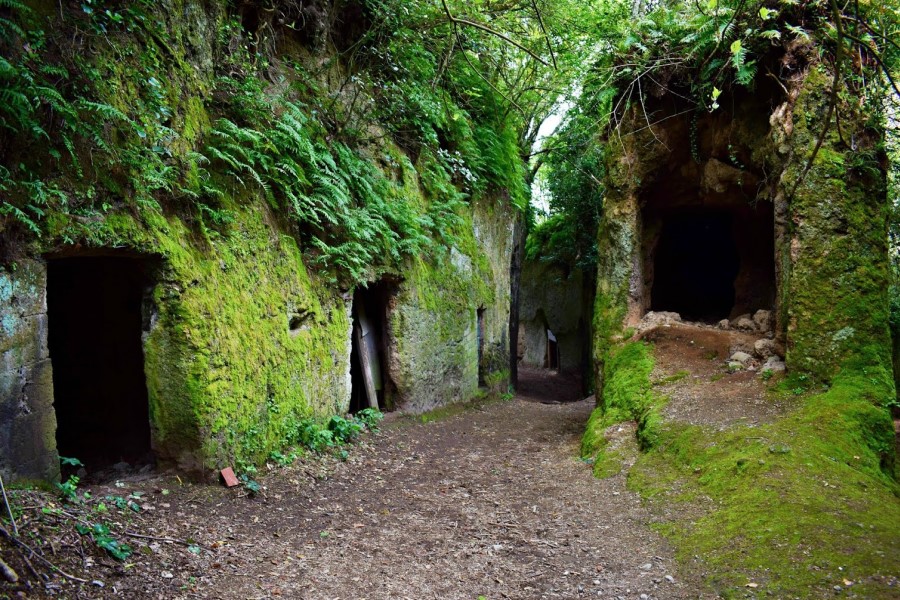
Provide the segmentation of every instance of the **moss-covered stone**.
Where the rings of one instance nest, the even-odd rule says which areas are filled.
[[[808,397],[801,407],[772,424],[717,431],[706,428],[672,424],[662,427],[659,444],[639,459],[629,476],[629,486],[669,514],[683,515],[657,524],[660,530],[675,542],[680,560],[693,563],[699,556],[710,586],[723,597],[741,597],[750,581],[758,585],[757,593],[781,597],[820,598],[839,586],[862,598],[892,598],[896,592],[889,580],[900,548],[898,487],[885,460],[891,456],[893,440],[888,413],[872,404],[892,393],[891,385],[843,370],[829,391]]]
[[[630,420],[637,424],[637,441],[643,450],[649,449],[658,444],[662,422],[661,412],[666,400],[656,392],[650,378],[654,364],[651,347],[646,342],[631,342],[609,348],[603,360],[603,385],[602,395],[598,397],[598,405],[589,419],[585,433],[582,438],[581,451],[582,458],[594,460],[594,475],[603,476],[617,473],[616,460],[605,452],[608,441],[604,432],[612,425]]]
[[[423,412],[446,403],[469,399],[475,395],[479,386],[479,367],[482,375],[504,371],[508,362],[507,324],[509,317],[509,258],[512,247],[511,211],[488,199],[481,199],[471,209],[460,214],[461,222],[457,228],[457,245],[436,261],[421,259],[411,261],[391,308],[390,323],[390,375],[397,389],[398,407],[413,412]],[[478,309],[484,309],[482,338],[483,352],[479,366]]]
[[[184,469],[197,470],[237,462],[254,463],[285,445],[288,432],[302,418],[345,413],[349,396],[349,306],[338,291],[314,282],[306,271],[296,241],[267,222],[265,209],[235,209],[235,220],[227,236],[211,235],[207,245],[199,245],[181,220],[146,211],[139,220],[123,215],[106,219],[98,244],[107,247],[123,246],[161,259],[153,294],[154,312],[144,344],[154,450],[160,459],[174,462]],[[292,330],[289,324],[298,317],[303,323]]]
[[[604,454],[604,428],[620,419],[636,420],[643,453],[629,475],[629,484],[647,499],[690,505],[689,516],[658,525],[675,543],[682,561],[701,560],[715,591],[725,597],[743,596],[750,581],[762,592],[779,597],[820,597],[841,585],[861,597],[888,598],[896,593],[882,576],[895,570],[900,512],[894,462],[894,433],[886,406],[895,400],[888,326],[888,249],[884,173],[879,160],[880,133],[848,98],[839,96],[841,133],[832,125],[807,170],[825,123],[832,76],[820,65],[791,80],[772,109],[755,97],[734,100],[739,106],[729,118],[697,117],[699,142],[694,161],[703,161],[717,145],[703,142],[725,136],[731,145],[751,144],[752,168],[768,174],[756,200],[774,202],[777,340],[786,342],[789,377],[784,385],[793,394],[816,389],[799,408],[770,424],[717,431],[703,427],[662,423],[659,411],[639,409],[660,404],[652,398],[647,351],[632,343],[620,345],[625,329],[646,310],[641,288],[648,285],[641,253],[645,252],[640,209],[648,182],[695,171],[693,166],[673,153],[684,152],[685,125],[674,119],[654,128],[657,140],[642,133],[616,136],[626,140],[609,151],[608,195],[599,236],[601,255],[595,311],[595,353],[602,390],[583,442],[583,454],[597,457],[597,473],[612,472]],[[641,132],[645,123],[626,115],[620,127]],[[772,114],[754,114],[753,105]]]
[[[0,399],[0,474],[6,479],[54,479],[59,471],[55,440],[56,420],[52,407],[53,390],[52,373],[48,348],[48,326],[46,296],[46,268],[38,261],[22,261],[14,269],[0,269]]]
[[[790,239],[784,242],[790,249],[786,299],[788,368],[808,373],[820,381],[829,381],[848,359],[872,369],[890,371],[889,303],[888,298],[889,267],[887,243],[887,205],[884,173],[878,161],[876,146],[880,133],[866,129],[864,115],[854,114],[847,105],[840,106],[843,135],[859,140],[857,148],[845,147],[835,127],[831,128],[808,171],[806,166],[823,129],[822,116],[829,101],[830,78],[818,68],[812,68],[800,88],[793,109],[791,141],[792,154],[785,167],[780,184],[787,194],[797,189],[789,199]]]
[[[12,255],[38,257],[57,252],[138,253],[153,265],[152,308],[143,342],[153,447],[161,461],[192,471],[257,463],[295,438],[298,422],[346,412],[349,407],[353,286],[389,277],[398,283],[389,318],[390,366],[397,408],[413,411],[473,396],[478,390],[479,374],[497,380],[508,366],[509,269],[514,203],[522,201],[522,165],[510,130],[506,131],[482,182],[466,188],[475,195],[466,202],[461,187],[427,144],[412,161],[368,114],[357,115],[360,132],[335,139],[319,109],[355,110],[339,106],[350,73],[331,47],[308,48],[292,26],[251,52],[256,33],[243,30],[239,8],[224,2],[196,3],[167,0],[93,12],[36,2],[27,24],[48,54],[67,53],[64,63],[71,72],[59,87],[61,96],[79,107],[71,153],[50,164],[23,158],[54,194],[35,227],[42,236],[30,236]],[[345,219],[337,222],[300,217],[258,177],[211,163],[211,128],[224,117],[250,138],[275,128],[287,101],[309,128],[308,140],[321,166],[353,181],[337,191]],[[325,239],[340,259],[338,242],[368,243],[386,252],[347,276],[312,241]],[[22,372],[37,338],[0,305],[0,325],[11,324],[5,374]],[[56,468],[51,384],[40,389],[42,460]],[[469,123],[470,115],[455,107],[453,122],[466,132],[495,133],[492,125]],[[330,194],[335,182],[326,178],[296,186],[298,195]],[[11,391],[23,382],[6,377],[0,397],[4,407],[18,406]],[[355,239],[342,229],[367,228],[374,219],[377,239]],[[478,310],[483,310],[483,348],[478,353]],[[71,37],[65,29],[75,23],[86,33]],[[292,173],[299,182],[316,178],[309,173]]]

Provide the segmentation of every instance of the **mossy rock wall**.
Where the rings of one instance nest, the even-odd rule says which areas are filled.
[[[133,245],[163,255],[165,266],[153,295],[158,313],[145,340],[145,360],[155,452],[184,469],[207,468],[240,460],[257,463],[271,451],[285,447],[292,426],[305,417],[325,417],[346,412],[349,398],[350,306],[340,293],[310,279],[296,242],[265,221],[265,210],[258,206],[240,214],[236,230],[226,238],[213,240],[205,251],[194,247],[181,221],[158,219],[148,238]]]
[[[274,225],[261,201],[240,210],[229,234],[199,239],[180,219],[149,211],[140,217],[113,215],[98,226],[92,248],[60,247],[68,255],[143,255],[155,265],[150,326],[143,339],[153,451],[159,461],[189,472],[209,472],[222,465],[257,463],[289,444],[294,427],[304,418],[323,419],[349,410],[352,293],[334,288],[309,274],[296,241]],[[396,388],[395,408],[415,412],[471,397],[479,390],[477,310],[484,306],[482,373],[501,373],[508,359],[506,326],[509,308],[509,276],[501,267],[509,257],[512,236],[508,211],[484,200],[463,215],[462,251],[455,248],[440,261],[417,260],[398,275],[404,278],[390,308],[390,376]],[[22,261],[14,272],[4,272],[0,292],[4,294],[3,330],[2,421],[3,473],[22,478],[51,479],[58,475],[51,361],[47,351],[46,268],[41,261]]]
[[[496,380],[498,385],[507,377],[505,370],[508,363],[508,328],[510,297],[509,263],[513,241],[513,216],[510,209],[500,201],[485,199],[474,204],[472,212],[464,215],[458,247],[451,248],[449,254],[436,262],[416,260],[402,273],[404,279],[390,309],[390,376],[397,393],[397,407],[410,412],[422,412],[447,403],[470,398],[479,391],[479,368],[483,377]],[[483,333],[481,362],[479,366],[478,310],[483,310]]]
[[[603,378],[603,361],[612,344],[619,342],[625,329],[636,324],[643,315],[642,281],[640,193],[644,186],[653,181],[655,165],[660,164],[666,153],[666,145],[656,142],[652,132],[637,125],[639,113],[633,110],[629,121],[637,132],[632,135],[623,136],[610,146],[607,156],[607,173],[603,212],[598,227],[598,250],[597,285],[593,311],[593,329],[594,387],[598,399],[602,400]]]
[[[787,368],[809,374],[821,381],[830,381],[848,360],[890,373],[891,357],[888,290],[889,274],[886,180],[878,149],[882,135],[879,123],[866,123],[866,115],[843,112],[841,119],[842,136],[854,140],[855,148],[845,146],[833,125],[804,178],[796,185],[823,130],[823,118],[830,100],[831,77],[820,68],[813,68],[792,94],[787,105],[773,118],[773,136],[777,151],[787,157],[778,190],[787,202],[787,237],[779,248],[784,280],[784,317],[787,336]]]
[[[890,369],[891,345],[888,329],[888,292],[887,209],[883,168],[879,161],[880,126],[843,103],[840,107],[843,137],[855,140],[855,150],[843,143],[833,125],[808,172],[801,178],[821,132],[830,94],[831,77],[816,64],[791,81],[786,94],[761,84],[754,94],[735,99],[733,116],[703,115],[691,126],[689,117],[666,119],[649,129],[639,105],[622,120],[620,135],[610,136],[607,163],[607,192],[598,237],[600,259],[594,317],[594,357],[598,361],[646,311],[648,287],[644,271],[642,209],[650,185],[664,189],[666,178],[676,176],[678,155],[696,154],[691,160],[732,162],[736,180],[758,177],[757,196],[746,201],[774,203],[776,339],[786,347],[788,369],[818,381],[829,383],[850,359],[880,372]],[[699,146],[691,149],[686,131],[694,127]],[[771,104],[759,102],[763,90],[772,95]],[[719,158],[705,153],[708,147],[727,154]],[[598,384],[602,384],[602,367],[595,368]]]
[[[123,183],[138,180],[133,173],[95,172],[82,179],[60,169],[52,182],[67,193],[91,195],[79,211],[49,210],[40,223],[42,236],[20,249],[17,268],[0,272],[0,349],[5,361],[0,372],[0,473],[51,480],[58,475],[51,369],[46,345],[45,256],[114,255],[118,252],[146,258],[153,270],[152,300],[143,345],[153,451],[160,462],[186,471],[211,473],[213,468],[258,464],[296,437],[296,426],[303,418],[323,419],[349,410],[353,285],[336,268],[323,268],[306,235],[262,187],[213,171],[227,193],[204,207],[185,199],[167,196],[167,189],[145,189],[139,192]],[[458,219],[441,228],[442,239],[428,239],[412,259],[407,253],[368,267],[365,276],[372,283],[386,276],[398,282],[389,315],[389,375],[395,388],[395,407],[413,412],[468,398],[479,390],[479,371],[494,382],[504,379],[508,367],[509,269],[515,211],[506,190],[491,184],[472,194],[467,202],[450,203]],[[216,108],[233,100],[217,90],[217,66],[237,13],[226,2],[145,3],[142,10],[152,11],[153,26],[109,28],[112,42],[93,45],[79,63],[100,105],[143,118],[164,121],[174,141],[162,151],[194,166],[186,179],[201,179],[199,166],[191,162],[191,152],[202,150],[217,117]],[[430,208],[447,198],[465,195],[447,178],[435,184],[434,156],[421,150],[416,162],[391,142],[377,123],[367,123],[378,141],[357,151],[389,185],[392,196],[381,199],[398,207],[399,217],[424,221],[448,216]],[[278,39],[279,60],[266,73],[265,80],[242,79],[257,94],[280,98],[306,71],[299,64],[332,64],[318,80],[304,83],[330,103],[346,79],[338,58],[326,47],[309,48],[309,41],[291,31]],[[57,5],[33,2],[34,11],[49,23],[56,23]],[[478,355],[478,311],[483,311],[483,351]],[[189,193],[179,187],[170,196]]]

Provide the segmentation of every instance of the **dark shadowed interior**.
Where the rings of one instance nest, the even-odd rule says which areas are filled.
[[[360,289],[354,293],[353,314],[353,325],[351,359],[351,395],[350,412],[356,412],[369,406],[362,366],[362,360],[360,344],[362,315],[369,327],[366,343],[369,350],[369,356],[376,359],[378,367],[373,373],[379,408],[383,410],[393,409],[391,393],[390,380],[386,375],[387,363],[387,344],[386,333],[388,325],[388,306],[393,287],[388,281],[382,281]]]
[[[678,312],[686,320],[711,323],[764,309],[774,309],[776,291],[774,245],[774,220],[772,203],[766,202],[751,203],[739,198],[734,201],[727,201],[685,204],[667,207],[656,205],[645,206],[642,216],[645,310]]]
[[[57,420],[57,442],[60,455],[79,458],[91,472],[121,462],[146,464],[152,461],[147,389],[144,368],[142,341],[144,296],[150,285],[147,261],[138,258],[112,257],[78,257],[48,260],[49,348],[53,367],[54,401]]]
[[[655,255],[654,279],[651,295],[651,310],[665,310],[677,312],[687,319],[697,321],[715,321],[729,317],[735,302],[735,280],[740,268],[740,260],[732,233],[732,219],[730,213],[712,212],[688,212],[671,217],[664,222]]]

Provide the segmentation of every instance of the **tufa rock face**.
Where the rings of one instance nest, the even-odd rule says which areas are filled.
[[[546,329],[551,330],[556,337],[559,345],[560,368],[572,370],[581,368],[585,345],[589,343],[588,333],[585,323],[590,322],[590,291],[585,288],[585,279],[580,270],[576,269],[566,276],[559,268],[540,260],[525,260],[522,267],[520,301],[519,351],[523,364],[536,367],[543,367],[546,359],[547,347]]]
[[[7,481],[18,479],[55,479],[59,473],[59,464],[56,449],[56,419],[52,404],[53,400],[52,372],[48,348],[48,323],[46,301],[46,268],[38,261],[21,261],[15,271],[0,270],[0,353],[3,359],[0,365],[0,473]]]
[[[772,313],[768,310],[758,310],[753,316],[753,320],[756,325],[758,330],[762,332],[768,332],[772,330]]]
[[[757,340],[754,344],[754,354],[764,360],[769,358],[778,354],[775,341],[767,338]]]
[[[889,369],[891,350],[888,323],[887,203],[883,165],[872,159],[863,170],[852,166],[863,153],[846,148],[836,130],[828,133],[811,165],[809,149],[819,141],[830,96],[831,77],[815,66],[798,72],[785,89],[734,95],[733,109],[695,118],[683,117],[675,98],[647,98],[647,109],[666,119],[649,131],[642,106],[624,113],[617,127],[629,134],[606,155],[606,196],[598,234],[599,253],[594,340],[598,393],[602,393],[604,354],[623,329],[638,325],[640,315],[653,306],[653,287],[658,279],[653,255],[669,215],[717,210],[732,214],[730,234],[739,253],[747,248],[734,281],[735,298],[729,317],[740,316],[718,326],[756,332],[774,339],[776,355],[786,355],[789,368],[829,382],[851,361],[860,358],[871,367]],[[869,153],[881,143],[883,133],[866,126],[867,115],[847,108],[845,140],[852,134]],[[684,150],[694,143],[699,148],[694,157]],[[767,344],[759,351],[769,355],[773,348]],[[762,255],[765,247],[775,251]],[[723,318],[718,312],[712,322]]]
[[[386,375],[394,389],[392,408],[418,413],[452,402],[470,398],[478,391],[479,377],[502,377],[509,365],[509,346],[507,338],[510,301],[510,259],[514,242],[512,209],[499,207],[486,199],[474,203],[467,219],[464,246],[470,248],[468,260],[447,261],[437,265],[420,263],[405,273],[389,308],[387,344],[388,352]],[[479,308],[482,312],[481,325],[483,329],[479,335]],[[482,344],[481,357],[478,350],[479,337]]]

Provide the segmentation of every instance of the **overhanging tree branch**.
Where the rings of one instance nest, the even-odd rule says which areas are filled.
[[[454,21],[453,26],[454,34],[460,47],[460,50],[469,67],[482,79],[498,94],[506,100],[521,113],[524,114],[524,112],[520,106],[495,86],[470,60],[462,42],[456,23]]]
[[[558,67],[554,51],[552,45],[550,37],[545,27],[541,13],[536,3],[536,0],[532,0],[531,3],[537,17],[539,25],[544,35],[553,64],[553,69],[558,69]]]
[[[835,24],[837,39],[835,54],[835,72],[832,85],[830,103],[825,117],[825,121],[822,132],[804,169],[795,183],[788,197],[792,199],[800,185],[810,170],[820,149],[823,144],[830,126],[831,120],[839,100],[838,93],[839,93],[843,50],[843,42],[845,35],[842,24],[840,11],[835,0],[829,0]]]
[[[446,0],[442,0],[442,4],[448,19],[455,25],[465,25],[479,29],[499,38],[521,50],[545,66],[549,67],[551,65],[528,48],[502,33],[482,24],[464,19],[457,18],[451,12]]]

